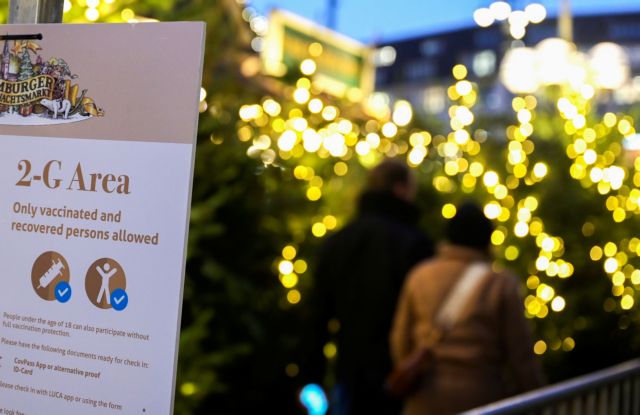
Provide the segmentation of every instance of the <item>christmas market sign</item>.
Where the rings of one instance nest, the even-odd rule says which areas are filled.
[[[0,36],[0,260],[3,286],[0,290],[0,414],[172,414],[189,211],[204,43],[204,23],[146,23],[115,25],[8,25]]]
[[[371,62],[371,49],[355,40],[294,14],[283,10],[274,10],[269,17],[269,30],[262,49],[262,58],[265,71],[268,75],[283,76],[289,72],[298,73],[300,65],[305,59],[312,59],[318,67],[313,76],[315,84],[323,91],[339,97],[349,96],[354,93],[358,96],[367,95],[373,91],[374,68]]]
[[[35,41],[15,39],[11,48],[9,39],[5,39],[0,60],[0,124],[11,125],[35,125],[63,123],[84,120],[92,116],[102,116],[103,112],[90,97],[86,96],[87,90],[79,91],[79,86],[71,82],[79,76],[72,73],[65,59],[53,57],[45,61],[39,52],[42,48]],[[31,54],[35,55],[35,63]]]

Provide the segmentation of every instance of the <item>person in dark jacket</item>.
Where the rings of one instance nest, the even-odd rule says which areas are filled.
[[[329,339],[328,322],[337,329],[336,386],[329,413],[343,415],[374,414],[378,415],[397,414],[401,404],[389,398],[384,390],[384,379],[391,369],[388,335],[400,289],[409,270],[417,263],[433,254],[433,242],[417,228],[418,210],[413,204],[416,192],[415,178],[405,164],[394,160],[386,160],[370,171],[366,189],[360,196],[357,215],[355,219],[327,240],[320,251],[314,276],[315,290],[312,301],[315,318],[316,349],[321,349]]]

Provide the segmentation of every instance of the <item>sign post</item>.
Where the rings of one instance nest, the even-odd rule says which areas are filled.
[[[186,249],[205,32],[204,22],[70,25],[7,25],[0,36],[0,282],[0,414],[26,415],[55,414],[172,414]]]
[[[64,4],[63,0],[11,0],[10,5],[9,24],[25,24],[48,23],[62,23],[63,7]]]

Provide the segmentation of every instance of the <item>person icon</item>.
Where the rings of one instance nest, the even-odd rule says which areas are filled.
[[[125,270],[122,265],[112,258],[100,258],[92,263],[88,268],[85,279],[85,288],[86,294],[90,302],[99,309],[110,309],[117,307],[122,307],[122,295],[119,295],[119,290],[125,291],[127,286]],[[116,295],[114,299],[114,292]]]
[[[102,279],[100,291],[99,292],[96,301],[99,305],[101,303],[103,295],[106,295],[106,301],[108,305],[112,304],[110,299],[111,295],[109,287],[109,281],[111,277],[115,275],[118,271],[117,267],[112,268],[110,264],[107,261],[103,266],[97,265],[95,268],[98,273]]]

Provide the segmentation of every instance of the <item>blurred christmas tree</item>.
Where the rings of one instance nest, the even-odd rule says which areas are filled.
[[[425,213],[422,225],[439,238],[443,219],[455,215],[455,203],[471,196],[485,204],[485,213],[499,224],[492,238],[498,264],[517,270],[527,288],[525,311],[536,327],[536,353],[542,355],[552,381],[602,367],[634,355],[640,347],[634,329],[638,324],[636,287],[640,286],[638,220],[640,197],[640,165],[623,147],[623,139],[635,135],[633,108],[630,115],[598,112],[590,89],[551,88],[541,97],[526,95],[513,97],[514,117],[476,116],[473,108],[482,98],[461,64],[453,68],[448,122],[415,118],[410,104],[401,100],[390,106],[376,95],[364,101],[334,98],[314,87],[316,47],[309,50],[309,60],[282,82],[258,75],[260,63],[250,46],[255,35],[249,28],[254,13],[236,0],[169,0],[65,2],[65,22],[121,22],[163,20],[205,20],[208,27],[182,327],[175,413],[244,414],[266,409],[275,413],[302,413],[294,399],[303,373],[306,295],[313,287],[313,255],[323,237],[347,222],[367,168],[384,157],[403,157],[418,171],[421,184],[419,200]],[[7,1],[0,0],[0,20],[6,19]],[[324,350],[330,361],[338,351],[330,344]]]

